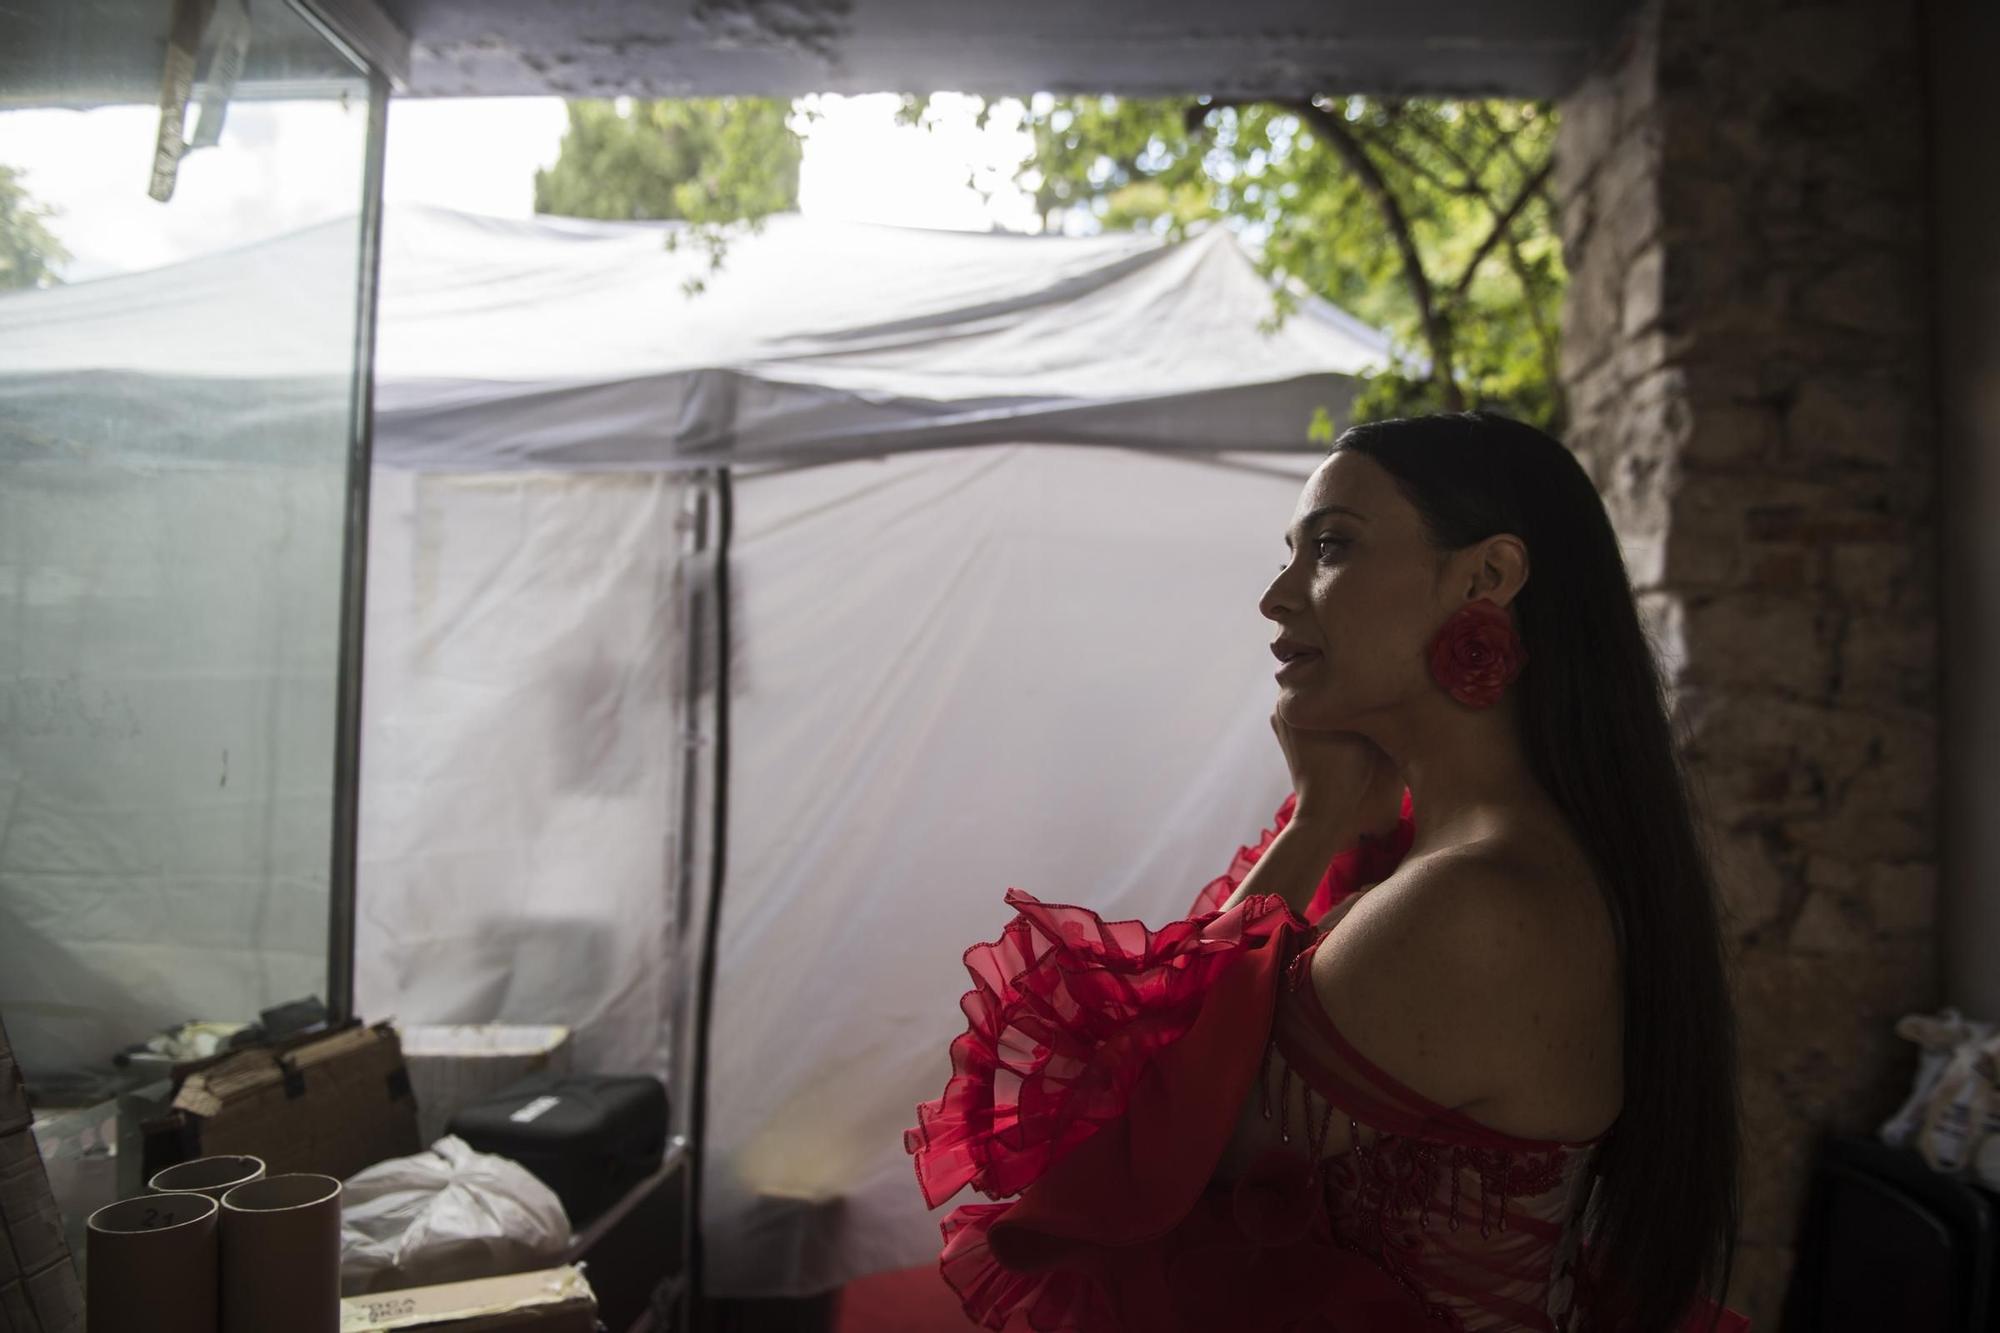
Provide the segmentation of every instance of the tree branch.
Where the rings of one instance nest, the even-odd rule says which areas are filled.
[[[1456,165],[1466,178],[1460,193],[1485,200],[1489,196],[1470,162],[1446,139],[1436,133],[1431,125],[1419,119],[1411,122],[1413,128]],[[1548,183],[1552,173],[1552,164],[1548,164],[1530,175],[1522,190],[1542,199],[1550,208],[1552,215],[1556,213],[1554,198]],[[1527,173],[1531,170],[1514,147],[1512,137],[1489,119],[1482,116],[1482,121],[1499,136],[1498,147],[1520,171]],[[1510,211],[1509,222],[1519,212],[1519,201]],[[1476,262],[1467,272],[1477,268]],[[1476,104],[1467,104],[1468,111]]]
[[[1368,147],[1379,151],[1408,170],[1428,181],[1442,193],[1475,196],[1483,193],[1475,183],[1466,181],[1455,184],[1446,180],[1399,146],[1390,138],[1370,132],[1357,132],[1356,136]]]
[[[1516,216],[1550,173],[1553,165],[1552,161],[1543,164],[1520,188],[1506,210],[1497,217],[1491,229],[1466,266],[1450,294],[1451,301],[1455,304],[1464,300],[1479,267],[1502,237],[1509,231]]]
[[[1527,164],[1515,147],[1515,133],[1505,132],[1500,142],[1503,150],[1516,169],[1524,173],[1529,171]],[[1549,184],[1550,174],[1545,172],[1535,188],[1537,193],[1548,207],[1552,218],[1559,218],[1559,212],[1553,192]],[[1488,124],[1494,124],[1489,118]]]
[[[1461,193],[1484,193],[1483,188],[1470,164],[1449,141],[1437,134],[1432,126],[1420,116],[1405,122],[1458,168],[1464,179],[1463,185],[1457,191]]]
[[[1432,357],[1432,375],[1450,411],[1463,411],[1464,397],[1454,375],[1449,329],[1435,305],[1432,282],[1425,270],[1402,206],[1375,163],[1341,117],[1309,99],[1285,104],[1309,122],[1339,155],[1374,200],[1395,243]]]
[[[1510,266],[1524,294],[1524,301],[1541,354],[1544,374],[1555,397],[1558,423],[1567,422],[1567,404],[1560,372],[1560,350],[1556,332],[1545,317],[1537,290],[1516,238],[1510,231],[1505,241]]]

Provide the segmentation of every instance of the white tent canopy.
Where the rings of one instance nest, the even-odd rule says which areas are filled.
[[[1139,234],[1064,239],[914,230],[778,216],[731,240],[718,273],[698,241],[667,248],[679,226],[554,220],[506,221],[430,209],[392,210],[385,226],[376,398],[376,457],[380,465],[454,470],[516,466],[604,470],[846,458],[954,444],[1033,442],[1131,445],[1152,451],[1297,448],[1317,407],[1343,417],[1356,373],[1382,366],[1388,352],[1382,334],[1312,297],[1272,333],[1272,292],[1225,228],[1173,246]],[[349,220],[159,270],[35,294],[0,307],[0,395],[34,390],[8,374],[131,372],[148,377],[207,376],[220,361],[244,377],[307,382],[344,376],[345,364],[326,364],[328,322],[351,319]],[[176,314],[191,303],[241,312],[199,344],[186,340]],[[260,424],[212,421],[217,432]]]
[[[1266,721],[1274,693],[1257,599],[1276,567],[1319,415],[1343,423],[1357,373],[1385,363],[1383,337],[1311,299],[1273,332],[1271,291],[1225,230],[1173,245],[1141,235],[1072,239],[925,232],[782,217],[737,240],[699,295],[683,287],[708,269],[699,247],[665,248],[661,227],[392,211],[385,225],[365,685],[356,995],[362,1013],[418,1021],[566,1021],[586,1068],[665,1070],[675,928],[676,780],[688,717],[681,716],[684,468],[814,463],[738,470],[731,580],[729,848],[713,1017],[704,1213],[709,1291],[719,1295],[807,1294],[877,1270],[934,1262],[939,1239],[900,1142],[917,1103],[943,1088],[968,943],[998,935],[1007,886],[1154,923],[1179,914],[1278,805],[1286,776]],[[0,303],[0,416],[88,435],[71,406],[89,392],[160,401],[173,447],[248,458],[280,453],[287,414],[345,404],[341,367],[312,364],[304,331],[353,301],[312,259],[346,239],[333,224],[228,255]],[[212,393],[173,334],[175,302],[220,283],[244,314],[214,335],[268,396]],[[103,913],[70,923],[86,951]]]

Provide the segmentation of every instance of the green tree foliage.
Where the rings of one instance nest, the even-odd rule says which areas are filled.
[[[721,99],[632,101],[623,115],[612,102],[581,100],[568,103],[569,124],[556,164],[535,174],[535,207],[538,212],[603,219],[732,222],[796,208],[802,151],[799,139],[789,126],[789,104],[765,99],[725,98]]]
[[[21,183],[20,170],[0,164],[0,291],[47,287],[61,282],[55,270],[72,257],[45,225],[55,212],[35,203]]]
[[[712,270],[721,264],[732,224],[752,224],[771,213],[796,209],[803,146],[790,124],[790,104],[765,98],[675,99],[619,102],[575,100],[568,103],[569,122],[556,163],[535,175],[534,194],[536,212],[615,220],[682,220],[695,225],[684,235],[669,234],[669,247],[688,241],[706,249]]]
[[[1356,406],[1357,419],[1468,406],[1490,406],[1559,432],[1564,420],[1558,369],[1558,329],[1565,276],[1549,174],[1556,119],[1548,105],[1498,101],[1455,102],[1356,96],[1259,103],[1173,102],[1094,98],[1038,99],[1022,113],[1034,147],[1017,175],[1051,229],[1147,228],[1170,236],[1222,221],[1238,228],[1259,252],[1266,273],[1281,280],[1278,319],[1296,303],[1298,289],[1318,295],[1393,333],[1400,351],[1395,370],[1373,377]],[[908,98],[904,118],[922,122],[927,100]]]

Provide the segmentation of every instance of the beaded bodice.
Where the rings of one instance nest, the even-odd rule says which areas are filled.
[[[1277,1121],[1278,1138],[1301,1153],[1335,1241],[1381,1266],[1422,1302],[1440,1327],[1460,1330],[1571,1328],[1576,1241],[1595,1149],[1604,1137],[1578,1142],[1526,1139],[1501,1133],[1419,1095],[1362,1055],[1332,1022],[1310,981],[1309,968],[1320,935],[1303,940],[1286,966],[1259,1082],[1262,1109]],[[1336,1115],[1345,1122],[1350,1149],[1329,1157],[1323,1150]],[[1291,1124],[1291,1081],[1303,1084],[1307,1124]]]

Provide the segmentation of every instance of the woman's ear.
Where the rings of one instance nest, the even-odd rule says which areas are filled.
[[[1484,598],[1504,608],[1520,591],[1529,576],[1529,562],[1525,544],[1516,536],[1504,533],[1495,535],[1478,544],[1471,553],[1471,568],[1465,600]]]

